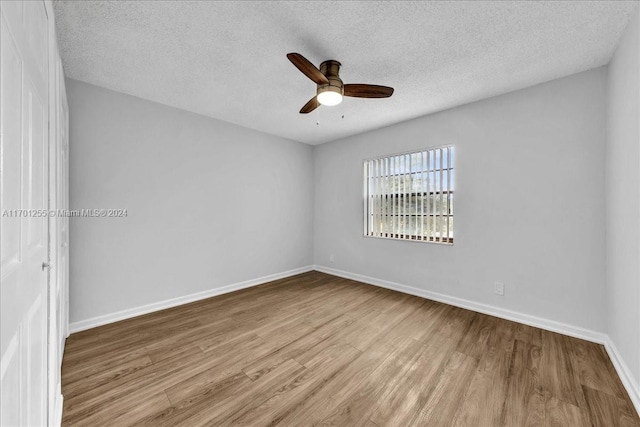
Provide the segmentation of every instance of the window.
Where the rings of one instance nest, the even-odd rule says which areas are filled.
[[[453,244],[453,239],[454,161],[454,151],[451,145],[372,159],[364,161],[364,236]]]

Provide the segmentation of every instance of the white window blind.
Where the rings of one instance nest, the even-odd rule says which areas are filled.
[[[454,156],[453,146],[444,146],[419,151],[364,160],[364,236],[453,244]]]

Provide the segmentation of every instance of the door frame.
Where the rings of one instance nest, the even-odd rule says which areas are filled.
[[[48,247],[48,262],[50,266],[47,283],[48,331],[47,381],[48,385],[48,421],[50,425],[58,426],[62,423],[63,400],[61,385],[61,368],[64,349],[64,344],[60,345],[68,335],[68,311],[66,301],[68,293],[68,280],[60,280],[59,270],[61,266],[59,260],[60,244],[59,240],[61,221],[65,219],[59,215],[59,210],[69,208],[62,203],[59,192],[62,183],[68,190],[68,181],[60,164],[60,155],[63,143],[60,139],[60,126],[66,126],[61,122],[60,111],[63,101],[66,105],[66,97],[64,93],[64,74],[58,48],[55,20],[55,16],[51,0],[43,0],[48,17],[49,49],[48,77],[49,87],[49,110],[48,207],[49,211],[56,214],[49,216]]]

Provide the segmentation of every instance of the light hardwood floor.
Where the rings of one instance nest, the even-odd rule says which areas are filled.
[[[435,302],[316,272],[311,272],[263,285],[70,335],[63,362],[64,425],[112,426],[127,425],[175,426],[220,425],[278,425],[455,426],[640,426],[640,421],[603,347],[595,344]]]

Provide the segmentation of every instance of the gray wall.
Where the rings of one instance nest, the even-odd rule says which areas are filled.
[[[118,208],[129,210],[126,218],[72,218],[71,225],[70,323],[298,268],[312,264],[313,172],[312,147],[69,79],[67,85],[70,113],[71,209]]]
[[[603,67],[371,132],[314,147],[315,184],[314,260],[318,265],[443,294],[601,332],[606,329],[604,300],[605,258],[604,157],[606,97],[606,71]],[[454,144],[456,152],[455,244],[450,246],[362,237],[362,161],[366,158],[443,144]],[[506,290],[503,297],[493,294],[494,281],[504,282]]]
[[[636,392],[640,393],[640,318],[640,123],[640,9],[638,7],[609,66],[608,83],[608,111],[606,161],[606,201],[607,261],[608,333],[630,370],[636,382]]]

